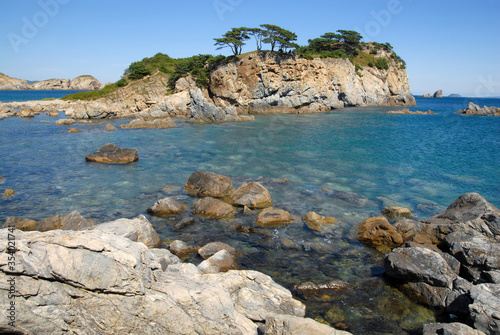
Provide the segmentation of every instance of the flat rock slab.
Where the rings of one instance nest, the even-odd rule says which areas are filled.
[[[86,156],[86,161],[104,163],[118,163],[122,164],[137,161],[139,157],[137,150],[128,148],[124,149],[117,146],[109,143],[104,145],[101,149],[94,153]]]

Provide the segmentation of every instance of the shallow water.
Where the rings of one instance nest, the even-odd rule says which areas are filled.
[[[258,229],[252,234],[239,233],[235,226],[254,226],[256,215],[239,213],[231,220],[208,220],[197,217],[194,225],[178,231],[172,229],[179,218],[150,218],[165,242],[179,238],[195,246],[218,240],[234,245],[242,253],[238,261],[241,268],[260,270],[270,275],[278,282],[290,289],[301,282],[341,280],[350,284],[348,289],[316,296],[298,296],[308,304],[308,315],[347,329],[356,334],[404,334],[435,318],[432,312],[411,302],[383,281],[383,255],[358,243],[355,230],[358,222],[379,212],[385,206],[400,205],[410,208],[418,218],[426,218],[441,211],[462,193],[476,191],[496,206],[500,206],[500,118],[456,115],[456,110],[466,108],[469,98],[425,99],[417,98],[419,110],[433,109],[438,115],[390,115],[385,107],[351,108],[322,114],[257,116],[254,122],[195,125],[178,122],[179,128],[160,130],[119,130],[111,132],[103,130],[107,123],[118,125],[128,121],[120,120],[72,126],[82,129],[81,133],[69,134],[66,127],[54,125],[55,118],[40,116],[30,119],[12,118],[0,121],[0,176],[5,177],[0,188],[13,188],[17,193],[11,198],[0,198],[0,221],[11,215],[27,217],[39,220],[76,210],[98,222],[138,215],[160,198],[170,195],[191,206],[196,200],[185,193],[182,187],[191,173],[197,170],[207,170],[231,176],[236,187],[247,180],[260,180],[270,191],[276,206],[289,211],[297,217],[297,222],[287,227],[272,229]],[[106,165],[85,162],[85,155],[95,151],[107,142],[139,150],[140,161],[126,165]],[[337,218],[338,224],[321,234],[305,230],[299,218],[311,210]],[[500,106],[499,99],[484,99],[475,103]],[[284,244],[284,238],[299,246],[300,251]],[[348,192],[339,197],[329,190]],[[160,189],[168,185],[175,186],[166,191]]]

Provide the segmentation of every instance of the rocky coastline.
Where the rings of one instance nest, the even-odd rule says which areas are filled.
[[[474,103],[470,102],[465,110],[459,110],[458,112],[459,114],[468,115],[474,115],[495,116],[500,116],[500,108],[498,107],[491,107],[483,106],[483,108],[482,108]]]
[[[349,334],[304,317],[306,307],[293,297],[290,291],[277,284],[268,276],[253,270],[238,270],[237,258],[240,251],[225,243],[211,242],[201,247],[193,247],[180,240],[169,242],[166,248],[149,220],[143,215],[130,219],[123,218],[109,222],[97,224],[74,211],[65,217],[57,215],[39,222],[25,218],[9,217],[0,231],[0,277],[5,284],[10,277],[16,280],[16,307],[19,314],[17,334],[48,334],[72,331],[88,334],[140,333],[289,334]],[[448,317],[451,322],[427,325],[420,330],[421,334],[461,333],[468,334],[497,334],[499,329],[497,314],[500,304],[500,263],[498,259],[500,244],[500,211],[475,192],[461,195],[445,211],[426,220],[414,221],[412,213],[404,207],[389,207],[381,211],[384,216],[371,218],[359,223],[358,238],[363,243],[374,246],[385,254],[385,279],[417,301]],[[230,219],[237,211],[256,215],[255,227],[259,229],[279,229],[301,219],[275,206],[269,192],[260,182],[248,182],[235,189],[230,178],[207,171],[197,171],[190,176],[184,187],[189,195],[198,199],[192,209],[173,198],[167,197],[159,200],[146,210],[152,216],[167,217],[183,213],[218,220]],[[332,280],[324,283],[305,282],[295,286],[295,294],[306,296],[327,293],[331,295],[349,288],[346,282]],[[335,219],[308,212],[302,219],[305,229],[320,232],[335,224]],[[15,237],[16,266],[9,267],[8,233]],[[7,309],[9,286],[0,286],[3,312]],[[181,261],[193,253],[201,256],[204,260],[198,265]],[[181,229],[193,223],[187,215],[174,229]],[[290,241],[289,248],[302,248]],[[2,331],[15,331],[7,326]],[[251,233],[251,226],[244,233]]]
[[[410,93],[407,72],[396,64],[392,64],[386,69],[367,67],[359,70],[347,59],[326,59],[318,58],[311,60],[300,58],[293,55],[267,52],[254,52],[242,56],[237,60],[219,66],[210,73],[210,85],[201,89],[190,75],[177,80],[174,92],[170,92],[165,75],[158,72],[109,94],[109,96],[92,101],[64,101],[60,100],[35,102],[4,103],[0,105],[0,118],[19,116],[23,107],[30,109],[38,105],[46,112],[64,112],[67,118],[80,119],[131,118],[149,119],[173,117],[187,118],[192,122],[210,122],[247,121],[255,119],[252,114],[287,113],[318,113],[351,106],[415,106],[415,99]],[[26,110],[24,115],[31,115]]]

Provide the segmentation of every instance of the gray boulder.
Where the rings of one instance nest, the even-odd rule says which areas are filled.
[[[183,204],[171,197],[167,197],[159,200],[157,202],[147,209],[147,212],[152,215],[159,216],[164,216],[180,214],[188,208],[187,206]]]
[[[446,219],[456,223],[463,223],[467,228],[471,228],[489,237],[500,236],[500,210],[488,202],[480,195],[476,193],[466,193],[457,198],[445,211],[433,217],[439,219]]]
[[[274,314],[266,318],[264,335],[292,335],[296,334],[305,335],[349,335],[349,332],[337,330],[315,321],[309,318],[302,318],[289,315],[278,315]]]
[[[206,171],[195,171],[189,178],[185,185],[186,191],[191,195],[201,197],[207,197],[222,198],[230,195],[234,190],[232,182],[230,178],[226,176],[216,174],[212,172]]]
[[[473,287],[470,294],[474,304],[469,305],[470,317],[475,328],[482,331],[487,334],[491,335],[500,333],[500,284],[481,284]]]
[[[260,209],[274,206],[270,194],[268,190],[261,184],[257,182],[251,182],[241,185],[231,196],[231,203],[235,206],[245,207],[252,208],[258,208]]]

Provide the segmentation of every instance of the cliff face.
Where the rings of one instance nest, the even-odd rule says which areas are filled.
[[[97,79],[91,76],[87,75],[80,76],[72,80],[68,79],[53,79],[41,81],[29,84],[24,80],[12,78],[4,74],[0,73],[0,90],[100,90],[104,85],[100,83]]]
[[[366,67],[356,73],[355,67],[349,60],[339,59],[318,59],[310,60],[298,58],[288,55],[277,56],[266,52],[244,55],[240,61],[221,66],[211,73],[210,93],[216,105],[221,107],[236,106],[241,112],[245,111],[249,113],[304,112],[321,112],[349,106],[389,105],[415,105],[415,100],[411,95],[406,70],[402,69],[396,64],[391,63],[388,70],[380,70],[376,68]]]
[[[27,81],[15,78],[12,78],[2,73],[0,73],[0,90],[24,90],[28,89],[28,85]]]

